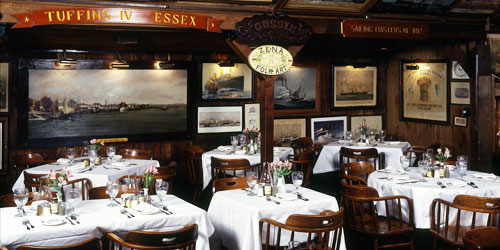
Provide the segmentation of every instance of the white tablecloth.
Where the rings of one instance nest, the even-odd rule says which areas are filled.
[[[278,205],[270,201],[266,201],[265,197],[247,196],[245,191],[239,190],[222,191],[215,193],[211,201],[208,211],[209,217],[215,229],[214,237],[222,239],[222,244],[227,248],[231,250],[256,250],[261,249],[261,243],[259,227],[259,220],[262,218],[271,218],[284,224],[289,215],[294,214],[318,214],[324,210],[338,211],[338,205],[335,197],[327,195],[305,188],[298,189],[309,201],[298,200],[290,201],[283,201]],[[345,249],[344,239],[342,237],[341,249]]]
[[[480,181],[474,178],[471,174],[479,172],[469,171],[464,178],[467,182],[471,181],[479,187],[475,189],[469,185],[462,187],[457,187],[449,186],[445,188],[441,188],[437,183],[438,180],[445,184],[455,181],[459,176],[455,171],[451,171],[451,178],[436,179],[432,178],[425,178],[426,182],[422,182],[402,184],[396,184],[395,181],[390,181],[386,179],[378,179],[381,177],[388,177],[387,173],[375,172],[369,175],[368,182],[368,186],[374,187],[378,191],[380,196],[403,195],[413,199],[414,213],[415,224],[416,228],[426,229],[430,228],[430,205],[435,198],[440,198],[452,202],[455,197],[460,194],[487,197],[500,197],[500,183],[492,181]],[[417,168],[410,168],[410,177],[418,176]]]
[[[31,211],[28,206],[24,209],[29,213],[27,217],[36,228],[29,230],[21,223],[24,217],[15,217],[16,209],[13,207],[0,209],[0,246],[5,246],[9,249],[14,249],[19,245],[23,244],[46,245],[57,246],[77,243],[87,239],[93,236],[100,238],[107,232],[113,232],[121,234],[131,230],[166,231],[175,230],[189,224],[198,224],[198,237],[196,249],[209,249],[209,237],[215,231],[205,211],[172,195],[168,195],[166,201],[167,208],[174,214],[168,215],[160,212],[152,215],[143,215],[134,210],[128,209],[136,218],[129,218],[119,212],[122,206],[112,207],[108,207],[109,200],[91,200],[81,202],[78,206],[77,211],[80,215],[78,218],[80,224],[72,225],[65,219],[65,224],[57,226],[45,226],[41,222],[46,219],[42,216],[36,216],[36,211]]]
[[[218,158],[229,159],[236,159],[243,158],[248,159],[251,165],[255,165],[260,163],[261,158],[261,154],[257,153],[252,155],[244,154],[238,154],[232,153],[230,154],[226,151],[222,151],[216,149],[209,151],[202,154],[202,160],[203,182],[203,190],[207,187],[211,180],[211,157],[213,156]],[[289,147],[274,147],[274,160],[286,160],[289,154],[293,154],[293,149]]]
[[[340,170],[339,156],[339,152],[341,147],[357,148],[359,149],[370,148],[374,146],[359,146],[355,144],[350,146],[346,144],[336,143],[330,143],[324,146],[317,160],[313,169],[313,173],[316,174],[323,173]],[[383,144],[379,144],[375,147],[379,153],[384,152],[385,154],[385,162],[386,166],[400,166],[400,156],[402,156],[404,151],[410,147],[410,144],[407,142],[401,142],[397,144],[388,144],[390,143]]]
[[[76,171],[71,171],[73,177],[68,178],[71,180],[81,178],[87,178],[91,180],[94,187],[106,186],[107,180],[115,180],[123,176],[131,174],[142,174],[147,167],[151,164],[155,166],[159,167],[159,162],[155,160],[144,160],[128,159],[124,159],[124,163],[123,167],[117,167],[120,169],[115,169],[118,165],[111,165],[107,164],[101,165],[96,166],[93,170],[80,173]],[[48,164],[32,168],[25,170],[29,173],[36,174],[48,174],[49,170],[60,170],[67,165],[56,163],[54,164]],[[22,173],[13,185],[13,189],[20,188],[24,187],[24,173]],[[109,168],[107,170],[105,166]],[[71,170],[71,165],[69,169]]]

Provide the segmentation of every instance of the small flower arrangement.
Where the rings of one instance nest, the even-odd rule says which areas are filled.
[[[251,129],[247,128],[242,132],[245,134],[247,134],[250,139],[253,140],[259,136],[260,136],[260,133],[259,129],[254,126]]]
[[[60,171],[58,171],[50,170],[48,175],[49,181],[49,187],[51,187],[57,191],[57,196],[60,200],[62,197],[62,186],[67,184],[68,178],[72,177],[71,172],[65,168],[64,168]]]
[[[159,173],[156,167],[150,164],[147,168],[143,174],[143,178],[144,188],[149,188],[154,178],[154,175]]]
[[[452,156],[450,151],[447,147],[445,147],[444,153],[441,148],[439,148],[437,149],[437,153],[435,157],[438,160],[443,163],[450,157]]]
[[[291,163],[287,160],[283,162],[278,160],[270,163],[270,171],[273,171],[278,178],[283,176],[288,175],[291,173],[292,163]]]
[[[97,152],[98,151],[100,151],[102,145],[103,146],[104,146],[104,142],[102,139],[99,144],[97,141],[97,139],[93,139],[91,140],[90,141],[90,146],[91,150],[93,150]]]
[[[368,127],[366,123],[364,122],[363,122],[358,125],[358,129],[359,129],[361,134],[363,135],[367,135],[366,134],[368,131]]]

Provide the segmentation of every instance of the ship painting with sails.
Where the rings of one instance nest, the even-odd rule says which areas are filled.
[[[368,93],[368,90],[364,84],[363,85],[359,79],[349,83],[344,79],[344,80],[341,84],[342,86],[340,94],[343,95],[364,95]]]
[[[291,69],[284,74],[280,75],[274,82],[274,109],[314,109],[316,106],[316,68],[310,67],[299,67]]]

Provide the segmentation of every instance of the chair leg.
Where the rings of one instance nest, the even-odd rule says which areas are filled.
[[[197,192],[196,186],[195,188],[193,198],[193,204],[196,204]]]
[[[412,237],[410,235],[410,249],[413,250],[414,250],[414,242]]]
[[[374,250],[378,250],[378,240],[376,237],[374,240]]]
[[[437,241],[436,237],[434,237],[433,246],[433,250],[434,250],[438,249],[436,247]]]

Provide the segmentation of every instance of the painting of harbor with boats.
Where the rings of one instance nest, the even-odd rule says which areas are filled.
[[[246,64],[239,63],[235,63],[234,66],[228,67],[222,67],[217,63],[202,63],[202,99],[206,100],[215,99],[250,99],[253,97],[252,80],[252,72]]]
[[[334,107],[368,106],[376,106],[377,86],[376,84],[377,80],[377,68],[373,67],[355,68],[351,66],[343,66],[339,67],[334,67],[334,80],[333,85]]]
[[[242,132],[242,106],[219,106],[217,107],[198,107],[198,133],[207,133],[230,132]]]
[[[316,67],[291,67],[288,71],[277,78],[274,83],[274,107],[276,110],[283,109],[315,109],[316,101]]]
[[[102,69],[78,70],[29,69],[29,77],[28,134],[31,139],[62,137],[96,136],[109,136],[129,134],[174,133],[187,131],[187,70],[182,69],[162,70],[106,70]]]

